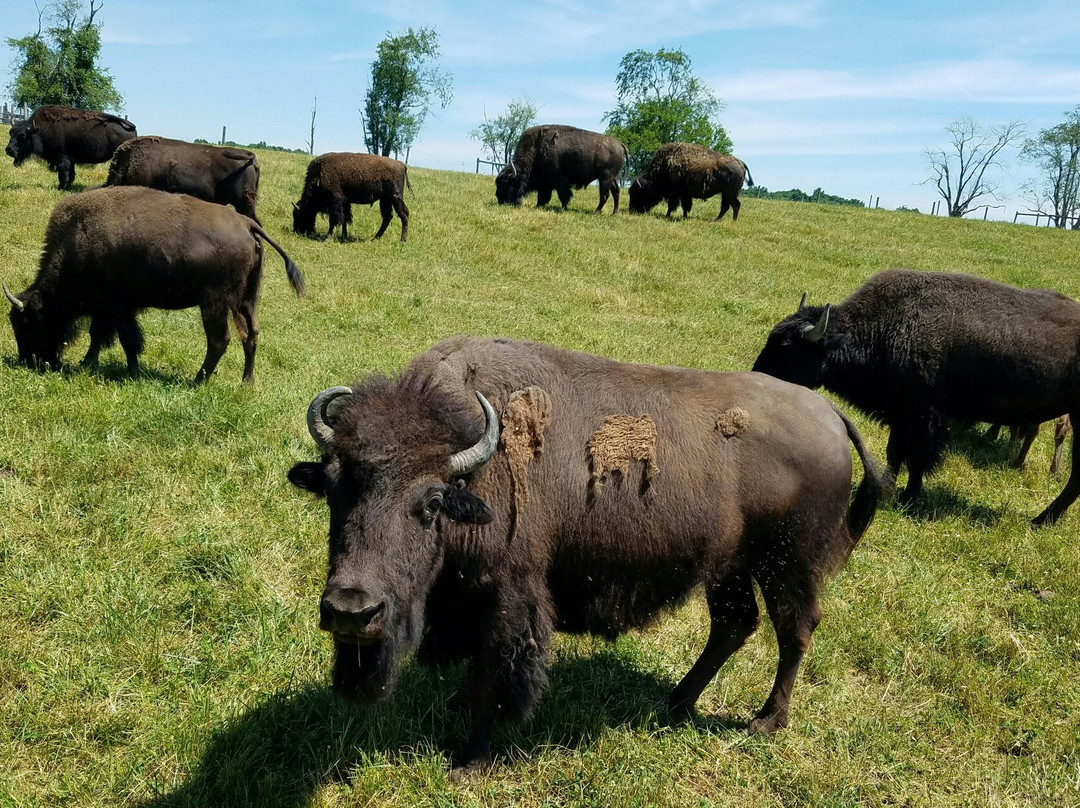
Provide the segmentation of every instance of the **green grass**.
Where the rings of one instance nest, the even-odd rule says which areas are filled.
[[[791,726],[771,739],[750,738],[741,729],[767,696],[775,668],[775,641],[767,623],[706,690],[691,724],[670,724],[662,700],[704,645],[708,619],[699,596],[649,630],[608,642],[560,636],[555,643],[550,689],[531,722],[496,732],[497,769],[472,783],[454,786],[446,775],[447,752],[463,741],[468,722],[455,693],[464,672],[436,674],[409,664],[394,697],[374,710],[352,711],[328,693],[331,643],[315,626],[326,561],[324,505],[290,488],[284,472],[315,453],[302,416],[314,392],[373,371],[392,371],[442,337],[462,332],[530,338],[632,361],[729,370],[748,368],[770,329],[809,290],[812,302],[839,301],[872,273],[890,266],[960,270],[1080,296],[1076,234],[1008,224],[749,199],[738,223],[713,221],[719,202],[698,203],[688,222],[649,216],[593,216],[596,188],[576,193],[570,212],[495,206],[492,178],[414,168],[410,240],[400,247],[397,220],[376,243],[377,212],[357,206],[351,244],[293,236],[290,213],[307,161],[303,156],[262,151],[262,220],[307,275],[309,298],[295,299],[278,256],[268,250],[260,310],[262,330],[253,386],[241,387],[242,352],[235,339],[209,384],[190,386],[206,347],[197,311],[144,313],[143,375],[129,379],[119,347],[104,352],[98,373],[79,369],[85,333],[68,349],[64,371],[41,374],[19,367],[9,326],[0,333],[0,806],[113,805],[197,806],[510,805],[1080,805],[1080,596],[1080,509],[1049,530],[1032,531],[1027,523],[1061,488],[1048,474],[1052,440],[1044,429],[1022,473],[1006,468],[1007,448],[962,433],[913,516],[885,508],[824,596],[822,621],[795,688]],[[32,281],[49,210],[63,195],[40,162],[17,169],[0,163],[0,277],[16,292]],[[874,453],[883,458],[885,432],[856,418]],[[104,167],[79,168],[78,185],[103,182]]]

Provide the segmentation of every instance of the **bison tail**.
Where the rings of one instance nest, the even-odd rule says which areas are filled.
[[[864,468],[863,478],[849,507],[846,520],[850,541],[849,554],[873,520],[884,493],[884,483],[876,462],[869,452],[858,430],[848,417],[837,408],[832,407],[844,424],[849,438],[855,448]]]
[[[754,182],[751,175],[748,167],[745,162],[740,160],[744,168],[747,180],[747,187],[754,187]]]
[[[306,283],[302,274],[297,266],[285,252],[282,247],[273,240],[259,224],[249,218],[249,228],[251,232],[273,247],[284,260],[288,279],[298,297],[303,297],[306,293]]]
[[[413,189],[409,180],[408,171],[408,166],[406,165],[404,174],[405,184],[411,194],[415,197],[415,192]]]

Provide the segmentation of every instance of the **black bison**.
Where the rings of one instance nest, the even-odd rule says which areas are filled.
[[[138,185],[176,193],[184,193],[211,202],[233,206],[236,210],[260,223],[256,212],[260,171],[255,153],[245,149],[192,143],[155,136],[141,136],[126,141],[117,148],[109,167],[107,186]]]
[[[618,213],[620,192],[618,176],[628,156],[627,149],[621,141],[606,135],[565,125],[542,125],[526,129],[519,140],[512,161],[496,176],[496,197],[499,204],[520,205],[525,193],[537,192],[537,208],[549,204],[552,194],[556,192],[564,210],[568,207],[574,189],[582,189],[596,179],[599,186],[599,203],[595,212],[602,210],[610,194],[614,201],[614,213]]]
[[[520,719],[528,715],[547,685],[547,657],[555,630],[609,637],[650,623],[703,582],[711,619],[710,636],[700,657],[669,697],[675,714],[690,713],[705,686],[759,625],[753,580],[757,582],[779,639],[779,660],[773,689],[749,729],[767,734],[787,724],[791,687],[820,615],[818,593],[825,576],[840,567],[872,519],[882,487],[855,427],[820,396],[761,374],[725,373],[626,364],[534,343],[461,336],[449,339],[415,358],[398,378],[372,377],[352,388],[336,387],[317,394],[308,411],[309,430],[324,454],[321,462],[299,462],[288,474],[295,486],[327,498],[330,514],[328,579],[321,598],[320,625],[335,638],[333,682],[338,693],[364,702],[389,694],[402,659],[415,647],[424,665],[471,659],[472,734],[458,766],[465,769],[489,763],[491,725],[498,716]],[[852,471],[850,439],[867,469],[849,508]]]
[[[753,369],[813,388],[824,386],[889,427],[886,479],[893,485],[902,463],[910,474],[901,501],[910,502],[920,494],[923,476],[938,466],[946,445],[949,420],[1006,424],[1036,424],[1068,413],[1074,421],[1080,413],[1080,304],[1047,290],[1024,290],[965,274],[892,269],[875,275],[839,306],[805,306],[805,296],[797,311],[774,327]],[[1080,477],[1074,437],[1072,472],[1062,492],[1034,521],[1037,526],[1056,522],[1080,493]]]
[[[245,347],[244,382],[252,381],[259,326],[255,313],[262,271],[263,251],[261,240],[270,244],[284,259],[289,280],[298,295],[304,294],[304,280],[297,267],[256,222],[225,207],[186,196],[140,187],[116,187],[91,190],[59,202],[50,216],[38,273],[31,287],[15,296],[3,285],[3,292],[12,305],[10,317],[22,363],[34,366],[58,367],[64,343],[71,338],[76,319],[89,316],[90,345],[83,364],[96,366],[100,350],[118,335],[131,373],[136,373],[143,340],[135,315],[143,308],[179,309],[200,306],[207,341],[206,358],[195,379],[197,384],[211,375],[229,343],[229,312]]]
[[[754,184],[746,164],[737,157],[720,153],[696,144],[680,142],[672,142],[659,147],[645,172],[634,179],[629,188],[630,211],[634,213],[646,213],[662,200],[668,200],[668,218],[681,205],[684,218],[690,213],[693,198],[706,200],[716,195],[721,194],[721,205],[717,220],[723,217],[729,208],[733,211],[733,221],[737,221],[741,204],[738,198],[743,186],[745,177],[748,188]]]
[[[137,135],[136,126],[126,119],[100,112],[51,105],[39,107],[26,121],[16,123],[11,127],[9,143],[5,150],[18,167],[34,155],[46,161],[50,169],[57,171],[60,190],[70,189],[75,177],[75,164],[93,164],[109,161],[120,144]]]
[[[327,213],[329,217],[328,237],[332,235],[336,226],[340,225],[340,239],[345,242],[347,235],[347,226],[352,223],[351,204],[372,204],[379,201],[382,223],[374,238],[380,238],[386,230],[395,211],[402,223],[400,243],[406,242],[409,220],[409,210],[402,196],[407,185],[411,191],[406,165],[399,161],[378,155],[361,153],[326,153],[315,158],[308,164],[303,191],[299,202],[294,204],[293,219],[294,232],[306,235],[314,235],[317,213]]]

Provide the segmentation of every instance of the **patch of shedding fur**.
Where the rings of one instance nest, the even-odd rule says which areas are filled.
[[[509,461],[515,509],[519,511],[522,504],[530,500],[526,473],[529,462],[543,451],[544,433],[551,419],[551,399],[542,388],[531,386],[512,393],[502,411],[500,443]]]
[[[590,491],[594,493],[609,473],[617,472],[626,477],[631,460],[644,462],[642,491],[646,490],[650,481],[658,472],[655,457],[657,435],[654,421],[647,414],[637,418],[627,415],[614,415],[606,418],[601,426],[588,440],[587,445],[592,465],[590,483]]]
[[[716,429],[722,433],[725,438],[731,438],[749,426],[749,413],[738,407],[732,407],[721,414],[718,418],[716,424]]]

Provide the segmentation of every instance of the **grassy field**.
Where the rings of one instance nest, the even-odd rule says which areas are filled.
[[[350,244],[293,236],[290,204],[299,197],[306,157],[264,152],[260,216],[307,276],[309,297],[295,299],[278,256],[268,251],[260,308],[262,330],[253,386],[240,385],[243,352],[235,339],[209,384],[191,386],[206,347],[197,311],[145,312],[143,373],[130,379],[119,347],[104,352],[97,373],[78,368],[87,336],[69,347],[63,372],[39,373],[20,367],[8,324],[0,334],[0,806],[113,805],[191,806],[650,805],[1080,805],[1080,593],[1080,506],[1053,528],[1033,532],[1027,524],[1061,489],[1048,473],[1052,439],[1044,428],[1022,473],[1007,468],[1008,447],[962,430],[913,513],[884,509],[824,595],[824,616],[796,685],[790,727],[772,738],[747,737],[743,728],[768,693],[775,668],[775,641],[767,623],[706,689],[692,723],[671,723],[663,707],[666,693],[690,666],[706,639],[707,614],[699,596],[651,629],[607,642],[560,636],[555,645],[550,689],[530,723],[500,728],[494,742],[500,765],[473,783],[451,784],[447,753],[464,740],[467,718],[454,694],[464,671],[439,675],[409,664],[393,698],[375,709],[353,712],[329,694],[330,640],[315,625],[326,561],[324,504],[291,489],[284,472],[296,461],[316,458],[303,413],[315,391],[375,371],[393,371],[440,338],[462,332],[530,338],[632,361],[727,370],[748,369],[770,329],[809,290],[811,302],[839,301],[875,271],[891,266],[963,270],[1024,286],[1048,286],[1080,298],[1077,234],[1015,225],[763,200],[745,200],[740,221],[711,222],[720,202],[697,203],[690,220],[593,214],[596,188],[576,193],[570,212],[496,206],[493,178],[413,168],[410,242],[400,247],[398,222],[376,243],[377,211],[358,207]],[[0,163],[0,277],[16,292],[33,279],[48,213],[63,194],[40,162],[17,169]],[[875,455],[884,457],[885,430],[856,417]],[[77,187],[103,182],[105,170],[80,167]]]

